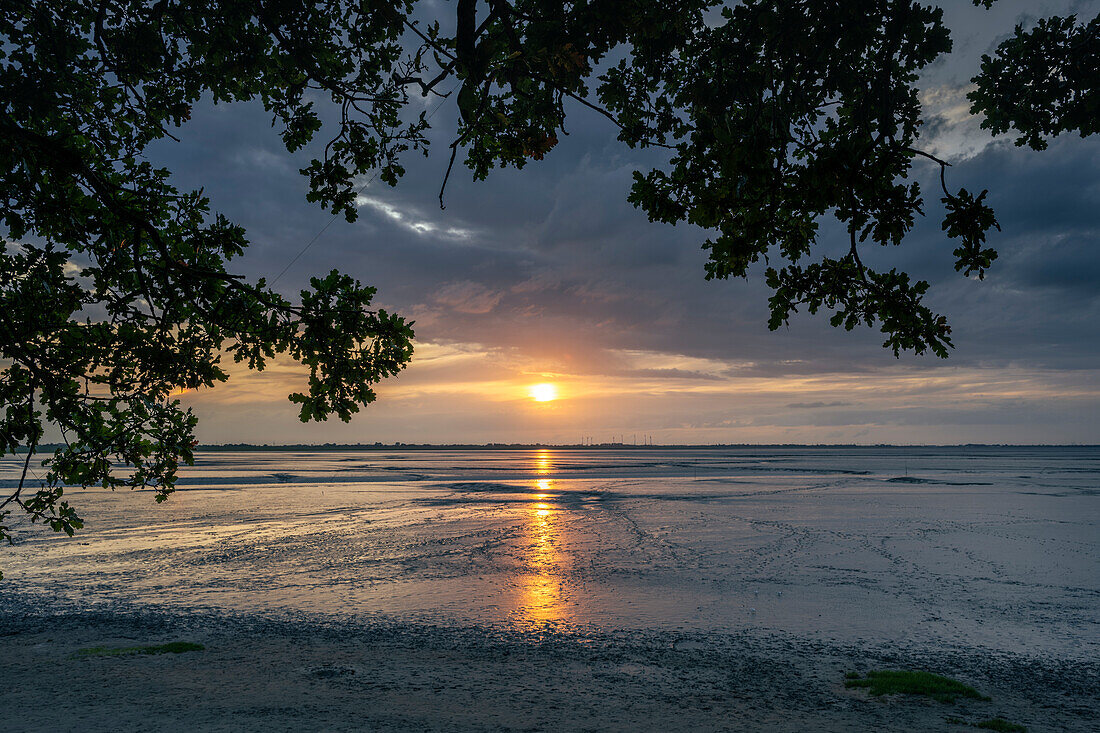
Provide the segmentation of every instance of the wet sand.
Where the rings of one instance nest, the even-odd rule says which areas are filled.
[[[977,650],[916,651],[882,646],[853,647],[761,633],[672,635],[640,632],[587,636],[558,632],[551,626],[521,632],[425,625],[320,625],[308,620],[142,614],[42,616],[6,608],[0,615],[0,718],[6,731],[219,731],[360,730],[687,731],[700,730],[793,731],[973,731],[950,720],[979,721],[997,716],[1027,726],[1030,731],[1095,731],[1100,669],[1094,662],[1059,662]],[[874,668],[921,668],[953,676],[993,698],[989,701],[961,700],[951,705],[908,696],[875,698],[843,687],[844,672]],[[206,650],[181,654],[80,659],[72,656],[80,647],[122,647],[182,640],[204,644]]]

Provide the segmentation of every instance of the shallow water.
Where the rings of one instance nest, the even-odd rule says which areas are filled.
[[[766,630],[840,641],[965,646],[1070,658],[1094,657],[1100,649],[1100,448],[745,448],[497,451],[419,451],[202,453],[167,504],[155,505],[149,492],[68,491],[87,524],[73,540],[28,525],[16,526],[18,545],[0,550],[0,600],[38,598],[50,604],[90,607],[134,606],[239,612],[299,612],[339,617],[384,617],[426,622],[694,631]],[[17,461],[0,461],[0,488],[18,480]]]

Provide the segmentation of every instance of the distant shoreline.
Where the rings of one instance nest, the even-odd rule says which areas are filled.
[[[871,449],[939,450],[952,449],[1100,449],[1100,444],[996,444],[978,443],[956,444],[758,444],[747,443],[727,444],[661,444],[639,445],[627,443],[573,444],[529,443],[438,444],[397,442],[399,443],[347,444],[326,443],[322,444],[200,444],[193,448],[195,452],[315,452],[426,451],[497,451],[520,450],[634,450],[641,451],[664,450],[795,449],[848,449],[852,450]],[[65,446],[61,444],[44,443],[36,447],[37,452],[49,452]],[[25,447],[19,445],[14,452],[25,453]]]
[[[561,450],[644,450],[693,449],[697,450],[742,449],[864,449],[872,448],[911,449],[1021,448],[1061,448],[1094,449],[1100,446],[1093,444],[977,444],[919,445],[883,444],[662,444],[640,445],[627,443],[575,444],[552,444],[548,443],[514,444],[493,443],[483,444],[421,444],[405,443],[377,444],[294,444],[284,445],[220,444],[200,445],[195,448],[196,452],[241,451],[348,451],[439,450],[486,451],[548,449]]]

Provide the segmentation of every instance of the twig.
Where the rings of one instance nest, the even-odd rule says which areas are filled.
[[[946,186],[945,173],[947,167],[951,166],[951,164],[931,154],[914,148],[909,147],[905,149],[911,153],[924,157],[937,163],[940,167],[940,177],[941,187],[946,197],[952,197]]]

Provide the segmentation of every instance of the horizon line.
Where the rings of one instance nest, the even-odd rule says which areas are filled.
[[[193,449],[194,453],[209,452],[252,451],[370,451],[393,450],[534,450],[546,449],[567,450],[582,450],[729,449],[776,449],[780,448],[833,449],[887,448],[892,449],[1027,448],[1057,448],[1100,449],[1100,444],[1094,443],[957,443],[935,444],[861,443],[754,443],[654,444],[610,443],[591,444],[575,443],[420,443],[333,443],[278,443],[274,444],[234,443],[196,444]],[[36,454],[66,447],[64,443],[44,443],[37,446]],[[18,446],[12,454],[26,453],[26,446]]]
[[[658,448],[695,449],[736,448],[984,448],[1100,448],[1100,444],[1090,443],[947,443],[941,444],[861,443],[656,443],[644,444],[609,442],[593,444],[581,443],[501,443],[497,442],[475,443],[418,443],[397,441],[392,443],[262,443],[223,443],[199,444],[194,447],[196,451],[215,449],[241,449],[246,448],[276,450],[281,449],[373,450],[414,449],[530,449],[534,448],[557,449],[653,449]]]

